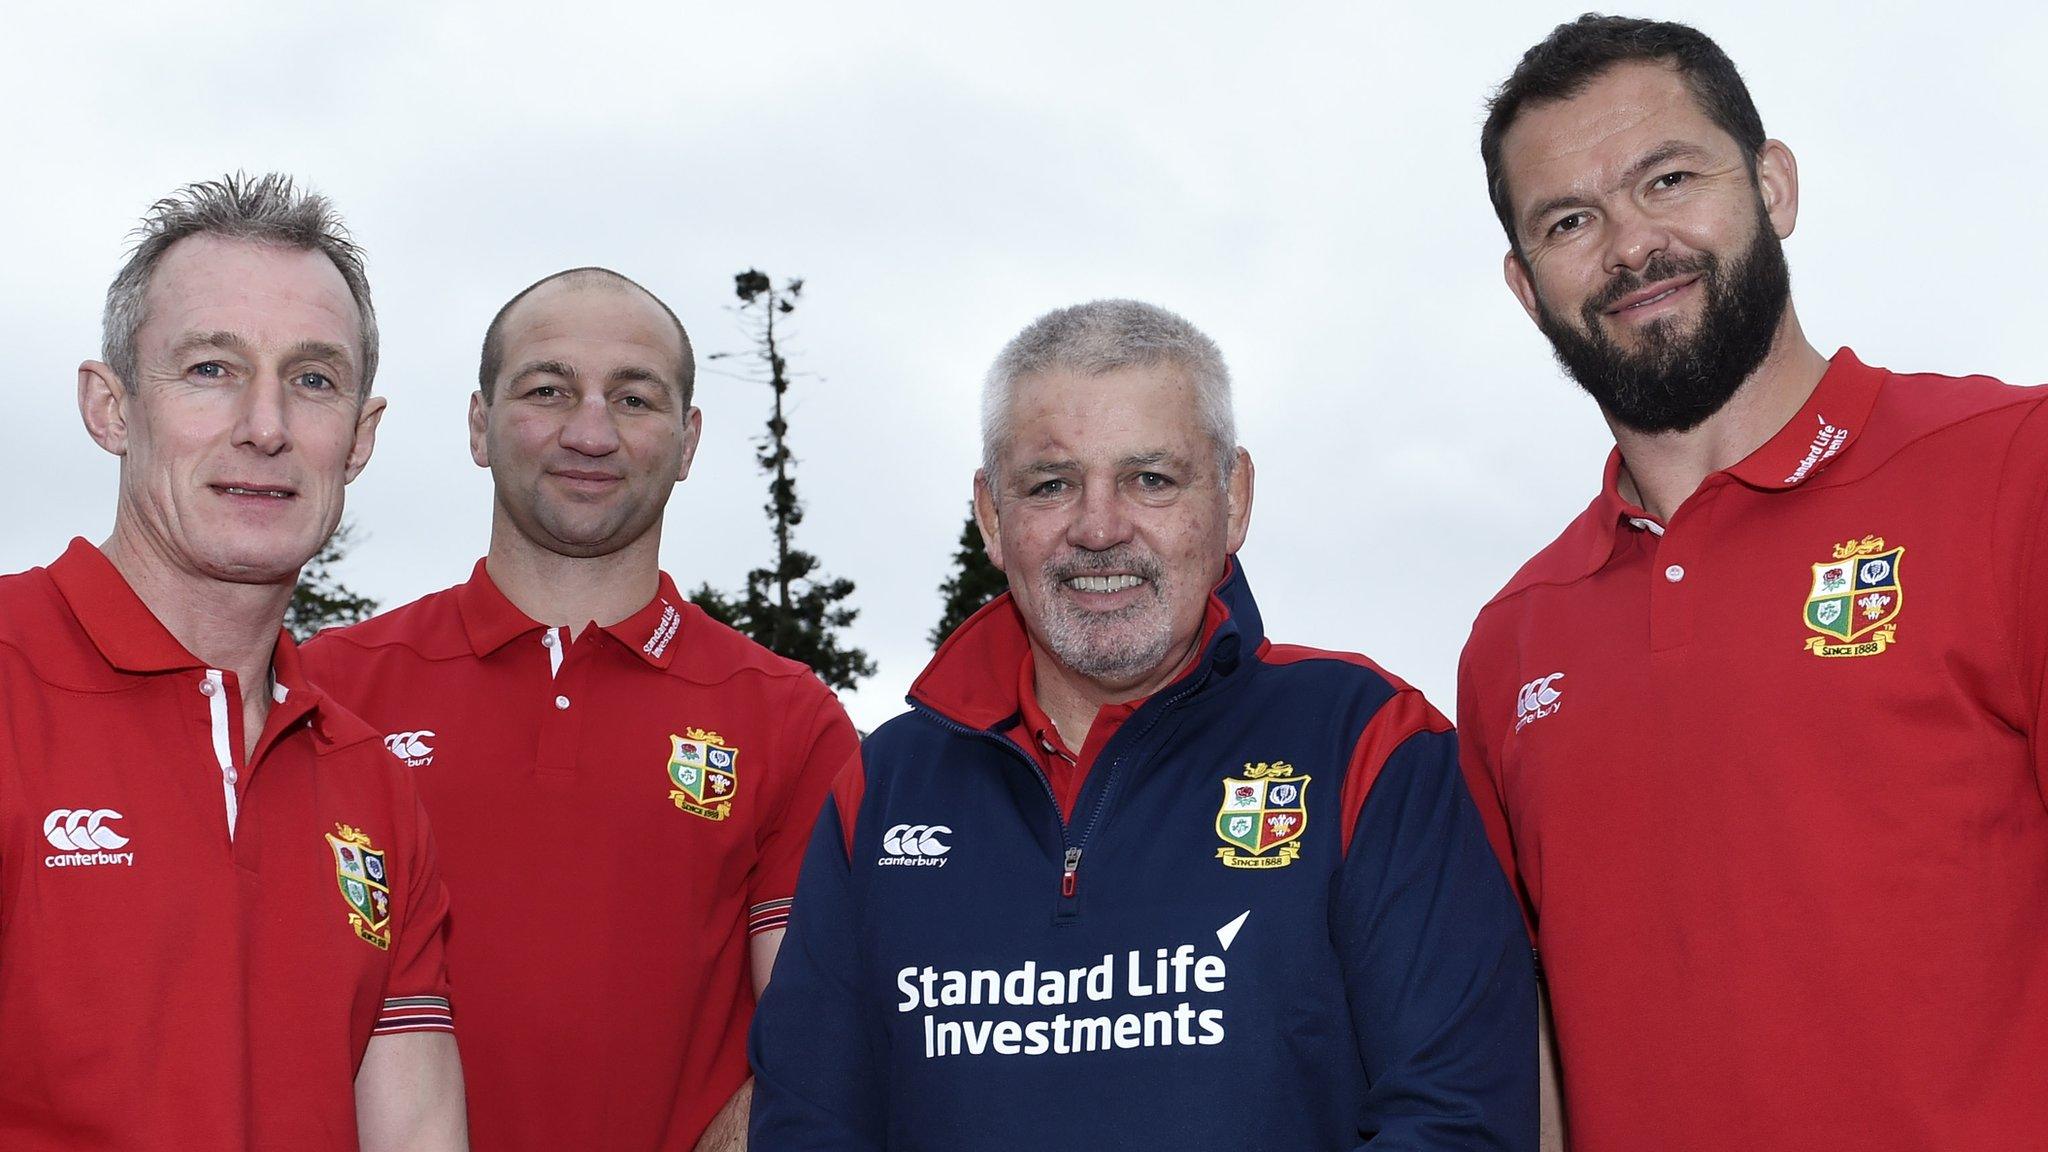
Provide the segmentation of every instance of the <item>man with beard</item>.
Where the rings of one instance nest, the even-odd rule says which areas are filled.
[[[666,506],[689,471],[701,430],[690,341],[673,311],[640,285],[609,269],[577,268],[545,277],[509,300],[487,327],[468,428],[474,462],[491,470],[494,500],[489,552],[464,583],[307,645],[314,673],[386,733],[386,745],[412,769],[437,830],[456,918],[449,935],[449,977],[462,989],[472,1128],[481,1149],[728,1150],[743,1147],[747,1103],[746,1028],[781,939],[805,842],[832,777],[856,752],[856,735],[834,695],[805,665],[779,657],[710,618],[683,597],[658,561]]]
[[[1505,278],[1569,372],[1596,398],[1617,442],[1597,499],[1481,612],[1461,663],[1459,713],[1465,765],[1499,855],[1517,879],[1540,950],[1574,1149],[1682,1148],[2035,1148],[2048,1127],[2048,721],[2048,393],[1984,379],[1895,374],[1813,348],[1793,312],[1781,244],[1797,219],[1798,175],[1790,150],[1768,137],[1736,69],[1710,39],[1683,25],[1587,15],[1530,50],[1494,99],[1481,143],[1493,200],[1509,239]]]
[[[1270,643],[1236,556],[1250,520],[1254,470],[1235,439],[1227,370],[1214,344],[1177,315],[1132,301],[1099,301],[1046,314],[1008,344],[988,376],[974,509],[990,555],[1012,587],[949,637],[910,692],[911,712],[881,727],[836,784],[806,858],[790,937],[754,1027],[756,1152],[808,1149],[1283,1148],[1530,1149],[1536,1140],[1534,984],[1519,917],[1457,767],[1455,736],[1418,693],[1357,655]]]

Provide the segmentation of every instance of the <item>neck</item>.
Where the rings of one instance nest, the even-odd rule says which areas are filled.
[[[1148,697],[1178,679],[1196,661],[1202,634],[1198,631],[1185,648],[1136,680],[1104,682],[1084,676],[1063,664],[1033,638],[1034,691],[1042,709],[1058,730],[1068,748],[1082,749],[1100,708]]]
[[[245,725],[252,739],[260,731],[270,703],[270,673],[278,636],[293,589],[293,584],[237,583],[199,576],[165,561],[161,550],[153,548],[127,517],[117,516],[115,529],[101,550],[160,623],[187,651],[211,668],[233,673],[239,685],[245,716],[256,721]]]
[[[1763,362],[1720,410],[1696,428],[1684,432],[1644,433],[1607,418],[1623,459],[1622,494],[1664,523],[1711,473],[1731,467],[1769,441],[1803,407],[1827,369],[1828,361],[1805,337],[1789,301],[1778,332]]]
[[[635,614],[652,600],[659,590],[659,524],[617,552],[591,557],[563,556],[532,543],[501,515],[495,520],[486,565],[492,581],[514,605],[530,618],[551,627],[569,627],[578,633],[590,623],[605,628]]]

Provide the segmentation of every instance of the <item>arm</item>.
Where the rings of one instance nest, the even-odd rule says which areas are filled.
[[[1397,696],[1368,727],[1350,772],[1370,771],[1379,749],[1400,738],[1378,763],[1347,848],[1333,910],[1333,927],[1361,1056],[1371,1085],[1359,1122],[1364,1149],[1532,1151],[1538,1144],[1536,994],[1531,956],[1519,911],[1490,849],[1458,766],[1455,738],[1418,697],[1406,704]]]
[[[393,941],[385,999],[355,1078],[355,1096],[360,1146],[363,1152],[464,1152],[468,1148],[464,1089],[449,1003],[444,949],[449,900],[439,876],[433,838],[408,776],[404,793],[414,810],[414,828],[401,925]]]
[[[841,804],[858,807],[862,767],[855,757],[817,822],[796,891],[802,914],[794,918],[777,959],[773,984],[761,1001],[753,1023],[750,1048],[755,1080],[750,1139],[756,1152],[879,1152],[884,1147],[887,1111],[886,1057],[862,1010],[859,993],[863,971],[848,838],[840,820]]]
[[[372,1036],[354,1083],[359,1141],[362,1152],[466,1152],[468,1147],[462,1077],[454,1036],[447,1032],[422,1031]]]
[[[751,1078],[741,1085],[714,1116],[695,1145],[696,1152],[745,1152],[753,1084]],[[754,935],[749,942],[750,970],[754,994],[757,1002],[764,992],[786,929],[775,929]]]
[[[1568,1145],[1560,1079],[1556,1057],[1556,1038],[1549,1011],[1547,990],[1539,982],[1538,997],[1538,1052],[1540,1108],[1540,1152],[1566,1152]]]

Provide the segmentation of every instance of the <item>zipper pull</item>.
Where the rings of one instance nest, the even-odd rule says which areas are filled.
[[[1064,869],[1061,881],[1061,895],[1066,898],[1072,898],[1075,894],[1077,886],[1077,869],[1083,852],[1079,847],[1066,849],[1064,860]]]

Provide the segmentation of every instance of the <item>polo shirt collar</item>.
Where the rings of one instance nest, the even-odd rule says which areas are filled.
[[[1788,490],[1811,480],[1847,451],[1866,427],[1887,373],[1860,363],[1847,347],[1838,352],[1804,406],[1770,440],[1728,470],[1729,474],[1746,485],[1765,490]]]
[[[543,630],[546,626],[528,616],[507,598],[488,574],[486,560],[479,559],[469,580],[458,588],[456,598],[464,629],[473,652],[480,657],[490,655],[519,637]],[[655,668],[667,669],[673,661],[683,620],[685,602],[667,572],[660,572],[657,593],[641,610],[603,630]]]
[[[91,642],[109,665],[124,672],[142,674],[203,668],[205,663],[190,653],[154,615],[115,566],[93,543],[75,537],[65,552],[49,566],[48,573]]]
[[[67,549],[47,570],[85,634],[108,665],[122,672],[139,675],[205,669],[207,663],[194,655],[166,629],[104,553],[85,539],[75,537]],[[324,730],[327,696],[307,680],[294,639],[281,628],[272,659],[273,701],[268,728],[278,734],[309,714],[322,713],[323,735],[335,738]]]
[[[1830,360],[1829,367],[1801,409],[1764,444],[1726,470],[1726,474],[1750,487],[1766,491],[1787,491],[1813,479],[1848,450],[1866,428],[1887,372],[1863,364],[1845,347]],[[1645,510],[1621,495],[1619,480],[1624,463],[1618,447],[1610,451],[1604,470],[1601,494],[1596,500],[1595,530],[1589,543],[1588,570],[1597,570],[1611,558],[1616,531],[1622,523],[1661,534],[1663,526]]]

